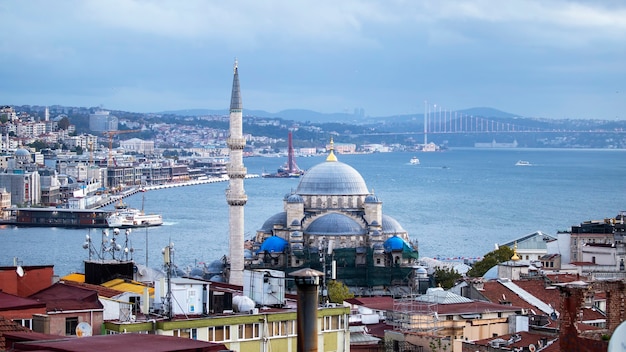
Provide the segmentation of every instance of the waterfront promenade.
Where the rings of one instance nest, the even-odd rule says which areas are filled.
[[[191,186],[220,182],[224,182],[230,179],[226,176],[222,177],[211,177],[203,179],[192,180],[180,182],[175,182],[157,185],[150,185],[139,187],[132,187],[115,195],[109,195],[101,201],[95,204],[92,208],[97,209],[113,204],[125,198],[141,192],[164,189],[169,188]],[[261,177],[257,174],[246,175],[246,179]]]

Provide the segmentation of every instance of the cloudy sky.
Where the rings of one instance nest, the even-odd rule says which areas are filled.
[[[490,107],[528,117],[626,119],[626,2],[619,0],[563,0],[541,1],[511,0],[451,0],[441,1],[399,0],[274,0],[186,1],[150,0],[9,0],[0,2],[0,105],[69,105],[143,112],[197,108],[228,109],[234,59],[238,60],[244,108],[275,112],[294,108],[328,112],[351,112],[360,107],[370,116],[423,113],[425,102],[449,109]]]

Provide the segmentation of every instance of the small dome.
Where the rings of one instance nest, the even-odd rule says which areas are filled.
[[[271,236],[264,240],[258,252],[263,252],[267,251],[271,253],[274,252],[274,253],[283,252],[289,243],[284,239],[280,237],[276,236]]]
[[[299,221],[296,219],[294,219],[291,224],[291,226],[298,226],[300,225],[300,221]]]
[[[327,161],[314,166],[308,170],[300,180],[296,193],[302,195],[366,195],[370,194],[364,180],[358,171],[346,164],[336,161]]]
[[[287,203],[304,203],[304,201],[302,197],[300,195],[296,194],[291,194],[287,199]]]
[[[306,234],[315,235],[364,235],[366,232],[357,221],[344,215],[336,213],[332,213],[325,215],[318,218],[311,223],[305,231]]]
[[[386,215],[382,215],[382,225],[383,233],[388,234],[395,234],[406,233],[406,232],[399,223],[399,222],[390,216]]]
[[[30,152],[27,150],[22,148],[15,150],[15,156],[30,156]]]
[[[287,219],[287,213],[285,212],[280,212],[267,219],[264,223],[259,231],[261,231],[265,233],[272,233],[273,229],[274,229],[274,225],[280,225],[284,227],[286,227]]]
[[[367,203],[381,203],[377,196],[376,196],[372,194],[367,196],[366,195],[364,202]]]
[[[404,249],[407,245],[405,241],[401,238],[397,236],[393,236],[385,241],[383,245],[386,252],[396,251],[400,251]]]

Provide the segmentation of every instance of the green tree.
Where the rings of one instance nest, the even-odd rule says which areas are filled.
[[[488,270],[500,263],[510,260],[514,253],[512,249],[506,246],[500,246],[499,248],[491,252],[487,253],[483,259],[475,263],[471,269],[467,272],[467,276],[472,277],[480,277],[484,275]]]
[[[58,128],[62,130],[67,130],[70,124],[70,121],[68,117],[62,117],[58,122]]]
[[[328,284],[328,294],[330,302],[335,303],[342,303],[344,300],[349,299],[354,297],[354,294],[350,292],[348,287],[342,282],[334,280],[330,280]]]
[[[49,145],[45,142],[41,140],[37,140],[32,143],[28,144],[29,147],[33,148],[37,151],[41,151],[42,149],[49,148]]]
[[[453,287],[457,280],[463,276],[454,269],[452,268],[437,268],[434,273],[435,283],[436,285],[440,285],[442,288],[447,289]]]

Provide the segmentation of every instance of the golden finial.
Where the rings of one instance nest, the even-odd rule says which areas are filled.
[[[517,253],[517,243],[515,240],[514,249],[514,253],[512,257],[511,256],[511,260],[516,261],[520,260],[520,258]]]
[[[336,162],[337,160],[336,156],[334,154],[334,145],[333,138],[331,135],[330,145],[329,150],[330,148],[330,152],[326,160],[326,161],[331,162]]]

